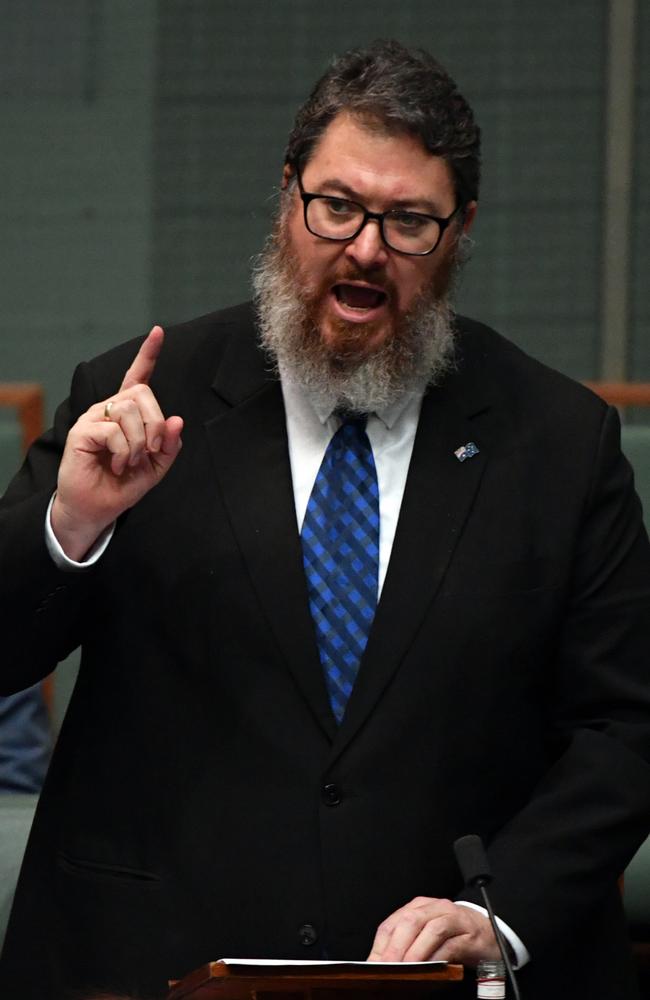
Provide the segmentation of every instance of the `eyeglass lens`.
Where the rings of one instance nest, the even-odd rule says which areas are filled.
[[[309,229],[316,235],[325,238],[342,240],[349,239],[356,235],[362,226],[365,216],[365,209],[359,204],[345,200],[325,197],[317,197],[308,202],[306,219]],[[433,219],[417,214],[397,210],[383,215],[383,233],[385,241],[394,249],[406,253],[425,253],[430,251],[437,245],[441,232],[439,224]]]

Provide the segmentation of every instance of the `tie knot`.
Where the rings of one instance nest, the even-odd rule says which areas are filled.
[[[341,424],[331,441],[332,459],[338,461],[346,454],[348,461],[355,461],[354,457],[371,452],[371,447],[366,430],[367,415],[361,415],[347,416]]]
[[[341,424],[339,431],[348,428],[359,433],[365,433],[369,414],[362,413],[355,414],[346,414],[340,414]]]

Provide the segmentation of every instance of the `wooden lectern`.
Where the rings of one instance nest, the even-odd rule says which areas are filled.
[[[253,965],[242,963],[215,961],[202,966],[179,981],[170,983],[169,1000],[289,1000],[353,1000],[353,995],[360,1000],[391,1000],[404,996],[416,998],[432,992],[437,987],[463,980],[463,966],[448,963],[401,965],[382,965],[343,963],[299,965]]]

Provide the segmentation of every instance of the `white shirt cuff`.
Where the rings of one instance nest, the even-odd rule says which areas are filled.
[[[502,920],[497,916],[495,916],[496,922],[502,934],[514,952],[515,960],[513,964],[513,969],[519,969],[530,961],[530,955],[522,941],[514,931]],[[487,909],[479,905],[468,901],[458,900],[455,905],[468,907],[488,917]]]
[[[89,568],[98,561],[106,549],[113,535],[115,527],[114,523],[105,529],[87,553],[83,561],[79,562],[71,559],[66,555],[54,533],[51,524],[51,512],[56,492],[52,496],[48,506],[45,524],[45,538],[47,550],[55,564],[59,569],[70,572],[77,572]]]

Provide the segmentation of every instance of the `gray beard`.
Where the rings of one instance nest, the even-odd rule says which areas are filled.
[[[430,290],[421,295],[409,313],[403,317],[397,330],[375,353],[357,360],[343,360],[333,357],[319,335],[310,314],[310,302],[303,290],[304,284],[295,270],[281,232],[276,230],[253,265],[253,283],[259,322],[260,342],[275,367],[299,383],[316,404],[347,412],[370,413],[388,407],[411,392],[439,382],[453,367],[454,343],[453,313],[449,304],[449,287],[441,294]]]

